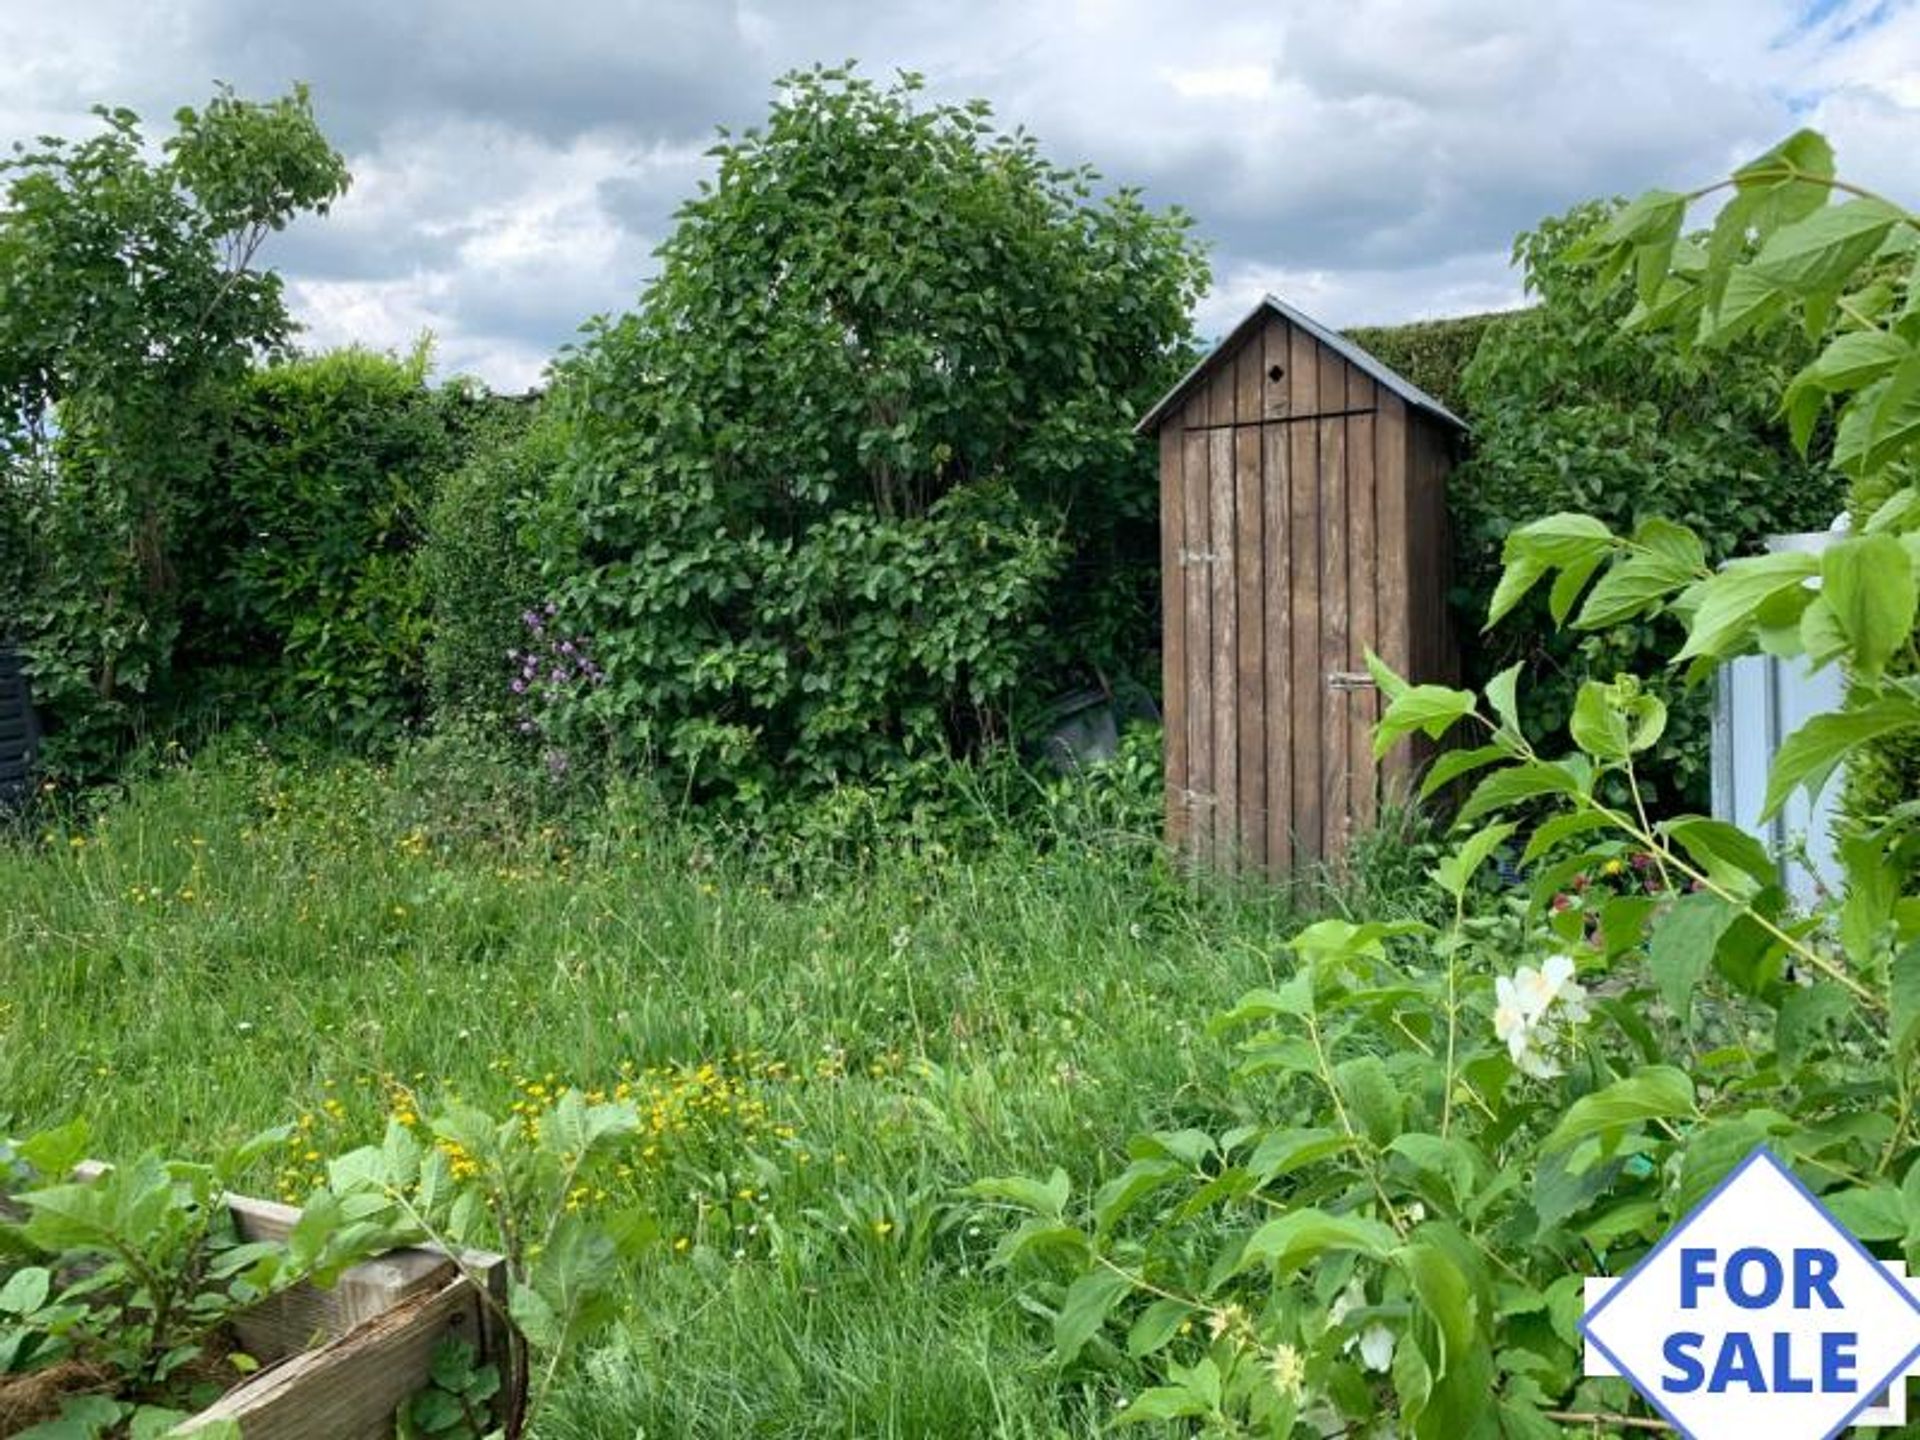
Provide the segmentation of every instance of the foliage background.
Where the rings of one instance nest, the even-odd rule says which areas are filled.
[[[1207,275],[1182,215],[1151,212],[1128,190],[1098,194],[1091,174],[1054,166],[1027,135],[996,132],[984,105],[923,105],[914,76],[884,90],[844,72],[817,70],[784,81],[765,126],[719,144],[717,179],[682,210],[657,278],[632,314],[596,323],[559,375],[569,459],[552,499],[547,572],[564,616],[613,678],[570,718],[576,743],[596,728],[625,760],[649,759],[693,795],[755,805],[775,791],[803,792],[1009,738],[1022,701],[1038,704],[1066,684],[1148,668],[1155,646],[1156,490],[1149,457],[1126,428],[1189,358],[1188,312]]]
[[[1488,326],[1459,380],[1459,395],[1474,431],[1468,458],[1449,481],[1456,549],[1456,605],[1468,636],[1468,679],[1479,685],[1520,659],[1535,680],[1523,704],[1522,723],[1536,740],[1563,732],[1580,681],[1636,673],[1670,706],[1666,735],[1640,763],[1647,796],[1656,807],[1707,807],[1711,686],[1684,686],[1665,667],[1681,632],[1673,619],[1638,620],[1583,635],[1554,626],[1539,595],[1496,630],[1481,634],[1506,538],[1520,523],[1561,510],[1582,510],[1625,532],[1650,515],[1687,525],[1704,537],[1712,561],[1756,550],[1768,535],[1826,528],[1846,504],[1845,486],[1818,448],[1803,459],[1790,443],[1778,396],[1811,349],[1798,331],[1781,325],[1761,328],[1703,355],[1681,336],[1622,326],[1635,302],[1629,289],[1595,287],[1597,263],[1575,249],[1619,211],[1617,205],[1592,203],[1544,223],[1516,241],[1515,255],[1537,304]]]

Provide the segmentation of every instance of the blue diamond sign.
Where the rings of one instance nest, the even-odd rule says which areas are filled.
[[[1874,1258],[1764,1146],[1751,1154],[1632,1270],[1615,1282],[1589,1282],[1590,1305],[1580,1324],[1590,1348],[1603,1362],[1588,1369],[1625,1376],[1672,1424],[1694,1440],[1825,1440],[1854,1422],[1875,1419],[1920,1357],[1920,1302],[1903,1277]]]

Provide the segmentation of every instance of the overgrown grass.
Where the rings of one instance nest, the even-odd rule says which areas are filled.
[[[981,1174],[1062,1166],[1078,1178],[1112,1172],[1127,1134],[1222,1115],[1227,1057],[1204,1022],[1249,986],[1270,982],[1292,915],[1278,894],[1197,889],[1165,867],[1149,837],[1094,831],[1039,842],[1012,832],[965,859],[904,842],[851,869],[733,852],[634,800],[561,824],[484,796],[487,776],[392,772],[363,762],[294,767],[238,748],[146,779],[87,823],[39,823],[0,851],[0,1129],[24,1130],[86,1114],[107,1157],[154,1145],[188,1157],[275,1122],[302,1127],[262,1189],[300,1196],[319,1157],[377,1135],[389,1112],[446,1092],[501,1108],[567,1081],[636,1095],[655,1126],[630,1182],[662,1220],[660,1255],[635,1276],[631,1316],[611,1344],[586,1357],[542,1429],[550,1437],[799,1435],[1032,1436],[1091,1433],[1110,1419],[1116,1394],[1050,1365],[1044,1326],[986,1264],[993,1238],[957,1190]]]

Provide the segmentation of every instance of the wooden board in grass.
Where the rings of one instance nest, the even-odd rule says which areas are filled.
[[[434,1353],[444,1339],[459,1339],[472,1346],[480,1362],[497,1364],[503,1384],[494,1404],[502,1412],[513,1400],[504,1330],[495,1305],[505,1305],[506,1273],[502,1256],[465,1250],[457,1258],[435,1246],[401,1247],[347,1268],[330,1288],[301,1283],[252,1307],[231,1322],[235,1341],[263,1368],[171,1433],[185,1437],[208,1431],[221,1422],[238,1423],[243,1440],[391,1440],[398,1407],[427,1387]],[[294,1206],[231,1194],[224,1199],[242,1241],[284,1241],[301,1214]],[[88,1161],[75,1171],[84,1180],[100,1174],[104,1166]]]

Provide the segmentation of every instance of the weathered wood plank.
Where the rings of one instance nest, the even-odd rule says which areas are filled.
[[[1185,525],[1182,429],[1175,418],[1159,430],[1160,504],[1162,588],[1162,640],[1165,834],[1168,845],[1177,852],[1185,846],[1189,830],[1187,788],[1189,783],[1188,764],[1186,638]]]
[[[1235,531],[1234,430],[1229,426],[1208,430],[1208,474],[1212,544],[1211,589],[1214,806],[1213,862],[1224,868],[1232,868],[1237,861],[1238,739],[1239,700],[1237,692],[1236,555]]]
[[[1377,524],[1377,620],[1380,638],[1379,655],[1399,675],[1407,675],[1411,665],[1411,627],[1409,573],[1408,449],[1408,412],[1402,399],[1382,389],[1376,417],[1375,447]],[[1382,800],[1401,801],[1408,796],[1412,758],[1411,747],[1404,741],[1388,752],[1379,765]]]
[[[1265,381],[1262,370],[1265,361],[1264,328],[1250,337],[1235,355],[1233,367],[1235,389],[1234,420],[1235,425],[1257,425],[1263,418]]]
[[[1236,356],[1222,356],[1208,381],[1206,389],[1207,401],[1207,417],[1205,423],[1210,427],[1224,427],[1233,424],[1237,393]]]
[[[1291,389],[1288,373],[1291,365],[1289,324],[1278,316],[1270,316],[1262,332],[1262,374],[1261,419],[1268,421],[1284,420],[1291,414]]]
[[[1322,855],[1329,857],[1343,855],[1350,835],[1350,728],[1347,695],[1330,689],[1329,677],[1348,668],[1348,535],[1346,449],[1348,419],[1318,420],[1318,483],[1321,525],[1319,596],[1321,616],[1318,683],[1323,709],[1321,764]],[[1329,376],[1323,369],[1322,381],[1338,379],[1344,390],[1344,375]]]
[[[327,1346],[294,1357],[257,1376],[173,1431],[177,1435],[193,1435],[225,1420],[238,1421],[247,1440],[390,1440],[397,1408],[426,1385],[434,1349],[448,1336],[463,1337],[477,1348],[481,1345],[481,1303],[473,1287],[462,1279],[412,1296]]]
[[[1292,586],[1289,460],[1289,426],[1273,424],[1263,427],[1264,646],[1266,712],[1264,716],[1267,808],[1266,856],[1269,869],[1277,874],[1285,871],[1292,863],[1292,657]]]
[[[1289,416],[1296,419],[1316,415],[1319,411],[1319,353],[1321,348],[1311,336],[1297,328],[1289,327],[1287,376]]]
[[[1379,651],[1377,612],[1378,545],[1375,485],[1375,416],[1357,413],[1348,420],[1347,456],[1350,624],[1347,668],[1355,674],[1365,673],[1367,650]],[[1377,773],[1371,750],[1373,730],[1378,718],[1378,692],[1370,687],[1348,691],[1350,815],[1355,828],[1371,828],[1377,821]],[[1356,369],[1350,373],[1349,403],[1354,399],[1351,375],[1360,375]],[[1372,379],[1362,376],[1370,390]]]
[[[1267,866],[1267,782],[1264,717],[1268,702],[1264,666],[1264,502],[1262,492],[1263,449],[1260,424],[1237,425],[1234,432],[1235,514],[1235,609],[1237,636],[1237,831],[1241,867],[1262,870]],[[1252,374],[1258,379],[1259,348],[1250,346],[1256,362]],[[1251,399],[1257,415],[1259,396],[1257,385]]]
[[[1189,428],[1183,431],[1182,494],[1185,548],[1184,579],[1186,631],[1187,755],[1187,802],[1189,854],[1195,861],[1212,859],[1215,778],[1213,758],[1211,535],[1207,430]]]

